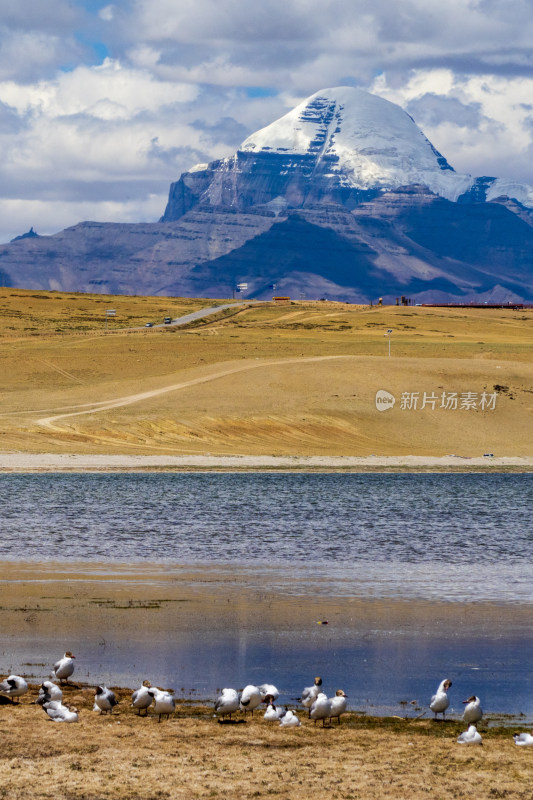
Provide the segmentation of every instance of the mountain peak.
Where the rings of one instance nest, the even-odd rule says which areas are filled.
[[[396,188],[401,185],[424,184],[434,192],[451,200],[455,200],[473,185],[472,176],[457,174],[442,155],[436,150],[410,116],[397,105],[353,86],[321,89],[279,119],[248,137],[239,148],[239,153],[271,154],[305,156],[314,160],[316,167],[326,160],[332,176],[337,176],[342,184],[359,190]]]

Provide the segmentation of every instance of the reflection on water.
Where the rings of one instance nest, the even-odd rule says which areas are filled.
[[[230,582],[235,569],[244,585],[253,588],[259,576],[272,592],[298,597],[420,598],[446,602],[489,601],[520,604],[533,603],[533,533],[529,525],[533,483],[530,475],[206,474],[66,475],[2,475],[2,560],[63,561],[76,581],[75,561],[103,561],[102,580],[115,571],[135,579],[135,568],[152,561],[175,571],[217,567]],[[222,686],[267,681],[277,683],[288,703],[319,674],[329,694],[342,687],[350,697],[350,707],[377,713],[416,713],[416,700],[424,708],[442,677],[452,678],[451,707],[460,713],[463,699],[476,692],[488,710],[533,716],[533,692],[527,667],[533,656],[533,638],[527,630],[523,635],[477,634],[464,628],[459,636],[383,627],[359,636],[337,624],[293,631],[258,625],[258,630],[211,630],[199,635],[172,629],[172,635],[126,635],[108,640],[80,622],[80,633],[67,643],[79,655],[77,676],[82,680],[134,685],[143,679],[209,698]],[[55,637],[40,637],[38,629],[4,638],[0,655],[0,671],[33,671],[36,678],[66,649],[60,629]]]
[[[326,692],[331,697],[339,687],[349,695],[349,708],[379,715],[388,714],[416,716],[424,710],[431,717],[426,705],[443,677],[452,678],[450,717],[462,715],[462,701],[475,693],[481,696],[486,713],[524,714],[530,723],[533,718],[533,687],[528,666],[533,656],[533,637],[428,637],[415,632],[375,631],[359,637],[338,628],[316,626],[300,633],[269,629],[258,631],[214,631],[199,636],[193,632],[174,633],[170,636],[107,638],[103,636],[88,636],[84,630],[67,642],[77,657],[75,678],[84,682],[136,687],[146,677],[159,686],[175,688],[177,694],[205,699],[214,699],[219,689],[226,685],[241,688],[249,683],[273,682],[281,690],[281,703],[292,703],[316,675],[322,675]],[[13,671],[33,675],[39,681],[48,675],[49,667],[64,651],[66,645],[59,631],[56,639],[18,636],[4,642],[0,656],[0,670],[3,675]]]

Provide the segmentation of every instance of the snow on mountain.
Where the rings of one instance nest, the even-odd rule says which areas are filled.
[[[500,178],[457,173],[426,137],[409,115],[398,105],[354,87],[338,87],[320,90],[279,119],[248,137],[232,156],[206,164],[196,165],[171,185],[168,203],[161,221],[177,220],[197,205],[231,209],[239,213],[266,208],[277,216],[291,209],[331,204],[351,209],[386,192],[408,186],[416,186],[455,203],[482,203],[507,197],[515,203],[514,211],[519,214],[519,204],[526,212],[533,207],[533,187]]]
[[[470,189],[474,182],[473,176],[457,174],[446,160],[433,146],[408,114],[398,106],[384,99],[354,87],[338,87],[318,91],[281,118],[247,138],[238,150],[244,153],[270,153],[311,157],[317,166],[326,161],[331,176],[338,176],[343,185],[363,190],[378,188],[384,190],[404,185],[423,184],[434,193],[453,201]]]
[[[487,190],[486,196],[486,200],[490,201],[500,197],[508,197],[516,200],[523,205],[529,208],[533,208],[533,187],[510,180],[500,178],[496,178],[490,185]]]

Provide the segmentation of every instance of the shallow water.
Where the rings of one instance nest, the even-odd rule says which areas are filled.
[[[533,487],[531,475],[249,474],[145,474],[64,475],[2,475],[2,559],[16,561],[106,561],[111,572],[117,561],[246,568],[251,586],[257,573],[276,592],[293,596],[422,599],[451,603],[480,601],[533,604],[533,534],[529,521]],[[77,673],[81,679],[131,684],[144,678],[204,697],[213,695],[217,687],[267,681],[278,684],[287,702],[321,673],[329,693],[342,686],[350,697],[351,707],[378,713],[416,713],[415,699],[424,707],[442,677],[453,678],[452,707],[460,713],[462,700],[474,692],[481,696],[487,710],[533,716],[533,695],[528,667],[533,655],[533,634],[470,633],[466,624],[457,635],[382,627],[358,637],[336,625],[289,631],[258,626],[256,631],[215,630],[203,637],[182,633],[176,638],[87,642],[81,622],[79,638],[68,643],[83,654]],[[60,629],[55,639],[19,635],[5,642],[0,657],[0,669],[26,669],[41,678],[41,663],[52,663],[64,649]]]

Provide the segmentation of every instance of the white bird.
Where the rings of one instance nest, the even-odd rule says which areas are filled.
[[[252,715],[255,708],[257,708],[261,703],[263,698],[259,687],[252,685],[247,685],[242,691],[240,699],[240,710],[244,712],[251,711]]]
[[[288,709],[280,720],[280,727],[298,727],[302,725],[295,713]]]
[[[325,727],[325,720],[331,717],[331,702],[324,693],[320,692],[318,695],[310,709],[310,718],[313,719],[316,726],[316,721],[322,719],[323,727]]]
[[[280,707],[275,705],[272,698],[272,701],[269,701],[264,716],[265,721],[278,721],[286,714],[286,710]]]
[[[483,713],[480,703],[480,699],[476,696],[472,696],[463,702],[465,708],[463,714],[463,720],[469,724],[474,724],[481,720]]]
[[[300,702],[306,708],[310,709],[312,705],[316,699],[321,690],[322,680],[320,676],[315,677],[313,686],[305,687],[302,692]]]
[[[175,713],[175,700],[171,693],[167,691],[159,689],[155,687],[151,687],[148,691],[154,700],[154,710],[158,717],[158,722],[161,722],[161,718],[164,714],[168,720],[171,714]]]
[[[75,657],[71,651],[66,651],[63,657],[55,663],[52,670],[51,677],[55,679],[59,679],[61,683],[65,680],[68,684],[68,678],[73,674],[75,665],[74,662]]]
[[[533,737],[530,733],[524,732],[526,733],[517,733],[513,734],[513,738],[516,745],[521,746],[533,746]]]
[[[55,722],[66,722],[70,723],[79,721],[78,712],[77,708],[67,706],[62,704],[60,701],[48,701],[43,704],[43,708],[49,718]]]
[[[22,696],[24,694],[28,691],[28,685],[26,681],[23,677],[15,675],[10,675],[5,680],[0,683],[0,694],[11,699],[11,702],[14,703],[13,698]]]
[[[343,690],[337,690],[335,696],[330,699],[331,709],[330,720],[335,717],[337,718],[340,724],[340,715],[346,711],[347,703],[347,696]]]
[[[45,702],[55,701],[62,702],[63,693],[60,687],[50,681],[44,681],[41,685],[36,703],[37,704],[43,706]]]
[[[434,714],[436,719],[438,713],[442,713],[444,720],[445,716],[445,712],[449,705],[449,699],[447,691],[452,685],[452,682],[448,679],[443,679],[439,685],[436,692],[432,697],[429,705],[430,709]]]
[[[476,728],[475,724],[470,724],[468,730],[460,734],[457,740],[458,744],[477,745],[482,745],[482,738]]]
[[[258,686],[259,691],[261,692],[262,702],[264,702],[268,696],[272,697],[274,701],[278,698],[280,693],[276,686],[266,683]]]
[[[133,692],[131,706],[138,709],[137,713],[141,716],[141,710],[145,710],[145,717],[148,713],[148,708],[152,703],[154,699],[153,696],[149,692],[151,685],[150,681],[146,680],[142,683],[141,687]]]
[[[237,690],[230,688],[224,688],[221,694],[215,702],[215,713],[223,718],[228,715],[231,718],[232,713],[236,712],[239,708],[239,696]]]
[[[114,693],[104,685],[105,686],[98,686],[95,691],[94,710],[100,710],[100,713],[113,713],[113,707],[119,703]]]

